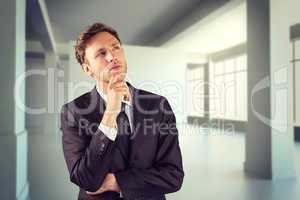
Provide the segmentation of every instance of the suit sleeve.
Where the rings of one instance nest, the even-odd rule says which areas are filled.
[[[120,171],[115,174],[119,185],[121,189],[123,196],[127,199],[151,196],[155,195],[159,195],[178,191],[181,187],[183,181],[184,173],[182,163],[182,158],[178,138],[178,131],[176,127],[176,120],[173,112],[167,100],[163,97],[163,113],[161,123],[163,128],[158,130],[159,134],[158,150],[157,150],[155,162],[152,167],[147,169],[135,168],[129,168],[123,171]]]
[[[70,176],[70,181],[87,191],[96,191],[101,185],[105,177],[109,170],[110,166],[110,161],[109,156],[113,149],[114,143],[98,128],[94,133],[88,128],[82,129],[79,121],[66,105],[63,105],[61,112],[61,126],[62,136],[63,152]],[[90,133],[91,139],[87,138]]]

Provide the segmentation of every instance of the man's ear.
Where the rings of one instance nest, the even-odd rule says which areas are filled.
[[[82,67],[83,71],[88,75],[92,77],[93,77],[93,74],[91,69],[89,65],[90,64],[84,63],[83,62]]]

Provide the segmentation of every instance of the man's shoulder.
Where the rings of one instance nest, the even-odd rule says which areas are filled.
[[[70,110],[72,110],[76,108],[84,108],[89,105],[89,104],[91,101],[91,91],[87,92],[66,103],[62,106],[63,109],[66,108]]]
[[[159,94],[152,92],[151,92],[147,90],[142,89],[138,89],[139,96],[140,95],[147,95],[152,96],[158,98],[162,98],[163,96]]]
[[[129,83],[128,83],[130,87],[131,88],[135,98],[140,101],[140,100],[145,101],[148,103],[149,101],[154,102],[159,102],[166,99],[165,97],[159,94],[144,89],[138,88]]]
[[[164,96],[153,92],[151,92],[147,90],[142,89],[138,89],[138,95],[137,95],[139,99],[151,101],[160,101],[166,99]]]
[[[145,90],[141,89],[138,89],[138,101],[145,105],[146,105],[147,108],[152,109],[157,109],[157,107],[164,107],[167,103],[169,106],[169,103],[166,97],[160,94],[159,94]]]

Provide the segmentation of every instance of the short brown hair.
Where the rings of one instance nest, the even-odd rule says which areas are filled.
[[[81,65],[84,63],[85,59],[85,55],[86,45],[87,41],[95,35],[100,32],[107,32],[111,34],[121,43],[121,41],[118,35],[117,31],[110,27],[102,23],[95,23],[90,26],[86,27],[79,35],[79,36],[76,41],[75,50],[75,56],[79,64]]]

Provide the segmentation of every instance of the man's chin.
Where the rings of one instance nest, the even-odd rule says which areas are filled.
[[[121,72],[116,72],[112,73],[109,75],[109,79],[114,76],[119,76],[124,80],[126,77],[126,72],[120,71]]]

